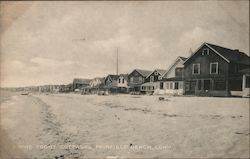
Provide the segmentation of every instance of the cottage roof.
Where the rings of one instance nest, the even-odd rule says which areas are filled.
[[[73,83],[82,84],[89,84],[91,80],[92,79],[85,79],[75,78],[73,81]]]
[[[126,80],[128,80],[128,74],[120,74],[119,77],[122,77]]]
[[[112,80],[116,80],[120,77],[117,75],[115,75],[109,74],[106,78],[110,77]]]
[[[173,64],[172,64],[164,74],[164,78],[166,78],[169,71],[176,65],[179,60],[180,60],[180,61],[183,65],[184,63],[188,58],[180,56],[179,55]]]
[[[189,60],[200,48],[205,45],[215,52],[217,54],[223,58],[223,59],[229,63],[231,62],[241,64],[250,65],[250,57],[246,54],[236,49],[231,49],[220,46],[214,44],[208,43],[206,43],[206,42],[202,44],[195,53],[188,58],[185,62]]]
[[[168,70],[161,69],[157,69],[155,70],[161,74],[161,75],[166,74],[164,73]]]
[[[183,61],[187,60],[187,58],[185,57],[179,56],[179,58]]]
[[[185,79],[182,77],[170,77],[172,78],[166,78],[162,80],[164,81],[183,81]]]
[[[148,82],[141,85],[142,86],[154,86],[154,83],[152,82]]]
[[[149,73],[151,74],[148,74],[147,78],[153,73],[156,71],[162,76],[166,73],[167,70],[161,69],[156,69],[151,72]]]
[[[98,80],[102,82],[104,82],[105,77],[97,77],[92,80]]]
[[[146,77],[153,71],[139,69],[135,69],[136,71],[142,75],[142,76]]]
[[[224,57],[231,62],[239,63],[249,65],[250,59],[250,57],[245,54],[246,53],[240,52],[240,51],[236,49],[234,50],[227,48],[223,47],[208,43],[205,44],[207,44],[217,51],[220,54]]]

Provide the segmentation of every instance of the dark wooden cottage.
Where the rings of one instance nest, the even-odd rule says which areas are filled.
[[[184,63],[184,82],[185,84],[184,91],[186,95],[191,94],[191,95],[210,96],[228,96],[233,95],[233,92],[242,91],[242,82],[243,74],[239,71],[249,67],[249,60],[250,60],[249,56],[242,52],[238,50],[234,50],[212,44],[208,43],[203,43]]]
[[[156,69],[153,71],[146,77],[145,82],[145,83],[141,85],[141,92],[147,94],[151,94],[155,93],[156,90],[156,94],[159,94],[159,91],[163,89],[163,84],[164,84],[162,80],[164,75],[166,72],[166,70],[160,69]]]
[[[146,70],[136,69],[134,70],[128,75],[129,89],[130,92],[140,92],[140,88],[143,83],[145,83],[145,81],[146,77],[153,71]]]
[[[85,79],[75,78],[73,81],[73,85],[72,88],[73,86],[73,91],[79,90],[83,90],[91,85],[90,84],[91,79]]]
[[[104,80],[104,88],[106,93],[118,93],[118,90],[117,81],[119,77],[118,75],[113,75],[109,74],[111,75],[106,76]]]

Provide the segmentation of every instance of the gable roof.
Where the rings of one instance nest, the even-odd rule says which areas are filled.
[[[183,65],[188,58],[184,57],[178,56],[175,61],[168,69],[164,74],[163,76],[166,77],[167,73],[176,65],[179,60],[180,60]]]
[[[109,76],[112,80],[116,80],[120,77],[118,75],[114,75],[110,74],[105,78],[106,80]]]
[[[99,80],[100,82],[104,82],[105,78],[106,77],[96,77],[94,78],[90,81]]]
[[[188,58],[180,56],[177,58],[180,58],[183,62],[188,59]]]
[[[162,69],[156,69],[155,71],[159,72],[161,75],[166,74],[164,73],[168,70]]]
[[[249,60],[250,60],[249,56],[248,56],[244,53],[239,51],[239,50],[236,49],[234,50],[227,48],[223,47],[208,43],[205,43],[210,46],[214,49],[220,54],[224,57],[230,62],[238,63],[243,64],[249,65]]]
[[[244,53],[236,49],[234,50],[220,46],[209,43],[204,42],[184,63],[186,63],[194,54],[198,53],[196,52],[205,45],[212,50],[218,55],[222,58],[227,62],[229,63],[232,62],[236,63],[241,64],[249,65],[250,63],[250,57]]]
[[[139,69],[134,69],[130,74],[134,72],[135,71],[136,71],[144,77],[146,77],[153,71]]]
[[[92,79],[87,79],[75,78],[73,81],[73,83],[82,84],[89,84],[91,80]]]
[[[147,74],[149,75],[145,78],[147,78],[153,73],[156,71],[162,76],[166,73],[167,70],[161,69],[157,69],[153,70],[152,72],[149,73],[151,74]]]
[[[119,77],[122,77],[126,80],[128,80],[128,74],[120,74]]]

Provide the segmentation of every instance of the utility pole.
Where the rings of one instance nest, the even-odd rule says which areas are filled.
[[[119,68],[118,61],[118,47],[117,50],[117,64],[116,71],[116,75],[118,75],[118,66]]]
[[[118,65],[118,47],[117,47],[117,67],[116,68],[117,70],[116,70],[116,74],[118,76],[118,67],[120,66]],[[118,93],[118,84],[116,88],[116,93]],[[117,79],[118,80],[118,79]],[[117,81],[118,82],[118,81]]]

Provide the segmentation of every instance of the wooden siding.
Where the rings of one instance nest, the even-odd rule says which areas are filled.
[[[212,78],[228,78],[229,72],[229,63],[228,63],[213,51],[210,48],[209,55],[202,55],[202,49],[208,47],[204,46],[199,50],[198,50],[196,54],[188,61],[185,63],[184,70],[184,74],[185,80],[189,79],[193,79]],[[215,63],[213,62],[218,62],[218,74],[210,74],[210,63]],[[193,74],[193,64],[200,64],[200,74]]]
[[[145,77],[143,77],[140,73],[135,70],[133,72],[128,75],[128,81],[130,85],[139,84],[141,84],[145,82]]]

